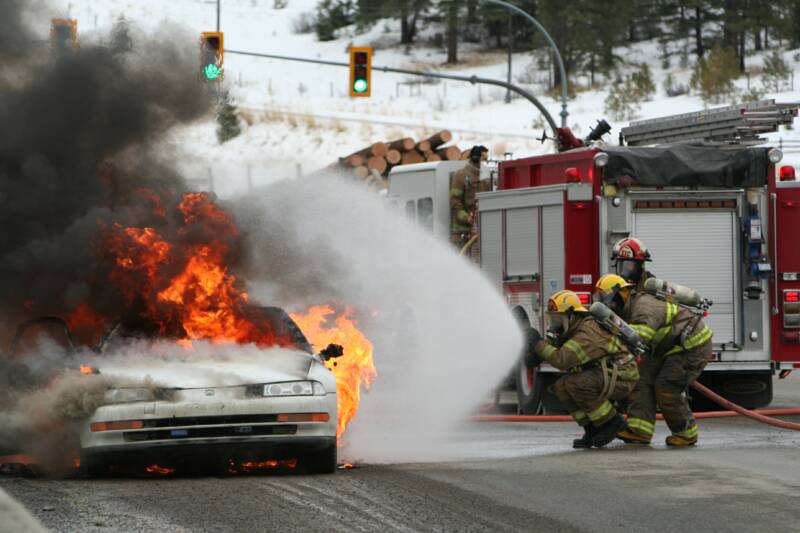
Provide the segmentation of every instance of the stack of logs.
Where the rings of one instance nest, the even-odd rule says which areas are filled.
[[[417,142],[409,137],[386,143],[379,142],[340,159],[334,166],[360,180],[385,184],[383,180],[393,167],[401,165],[448,160],[463,160],[468,158],[469,150],[462,151],[458,146],[445,146],[452,138],[452,134],[447,130],[443,130],[428,138]]]

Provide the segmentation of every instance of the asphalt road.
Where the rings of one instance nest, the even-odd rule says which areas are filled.
[[[648,448],[628,447],[618,442],[604,450],[574,451],[568,446],[577,432],[571,424],[465,424],[444,451],[452,461],[423,464],[365,465],[330,476],[282,475],[162,479],[50,480],[0,477],[0,486],[28,507],[47,527],[59,531],[543,531],[552,532],[591,531],[745,531],[796,532],[800,525],[800,433],[771,428],[744,419],[701,420],[701,445],[692,449],[673,450],[662,445],[666,430],[660,422],[655,446]],[[774,407],[800,407],[800,376],[778,384]]]

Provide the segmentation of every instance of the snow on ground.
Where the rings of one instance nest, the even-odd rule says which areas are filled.
[[[419,78],[373,71],[372,98],[349,99],[347,68],[248,57],[229,53],[225,57],[225,83],[248,121],[241,136],[220,146],[214,134],[215,124],[209,121],[172,134],[172,141],[183,154],[184,168],[199,181],[213,179],[214,189],[224,195],[245,191],[251,183],[255,185],[316,170],[372,142],[408,136],[419,137],[445,127],[452,130],[459,145],[465,148],[479,142],[489,147],[493,157],[502,157],[505,151],[520,156],[552,151],[552,144],[540,142],[544,121],[529,101],[517,97],[506,105],[504,89],[452,81],[418,84]],[[332,42],[318,43],[314,34],[296,34],[292,27],[303,14],[311,12],[319,0],[289,0],[286,9],[273,9],[273,0],[221,0],[221,28],[225,33],[225,49],[297,56],[347,62],[347,45],[375,45],[374,65],[435,70],[444,70],[445,50],[416,45],[412,49],[387,48],[400,39],[396,21],[379,22],[366,34],[349,33]],[[54,10],[39,21],[45,32],[49,15],[77,18],[80,39],[97,40],[121,15],[146,32],[157,31],[166,22],[185,26],[189,35],[216,29],[216,4],[209,0],[50,0]],[[643,103],[638,118],[649,118],[703,109],[701,98],[689,94],[668,99],[662,84],[670,72],[677,83],[688,84],[691,70],[679,68],[675,57],[669,70],[662,69],[657,42],[642,42],[618,52],[630,63],[649,63],[658,92],[652,101]],[[536,95],[559,123],[560,102],[543,94],[548,72],[539,70],[531,53],[516,53],[513,59],[513,81]],[[568,104],[568,124],[581,137],[604,115],[606,89],[582,91]],[[479,51],[464,45],[460,51],[464,64],[446,71],[462,75],[505,79],[508,71],[504,53]],[[783,101],[800,101],[800,78],[797,90],[765,95]],[[800,140],[795,130],[771,135],[771,140],[783,139]],[[795,50],[783,54],[791,69],[798,67]],[[750,69],[758,70],[764,55],[746,58]],[[800,164],[800,153],[786,149],[788,163]],[[609,119],[613,127],[610,142],[615,142],[619,128],[625,125]],[[744,78],[736,83],[743,91],[747,83]],[[161,39],[174,35],[161,31]],[[438,31],[429,27],[426,36]]]

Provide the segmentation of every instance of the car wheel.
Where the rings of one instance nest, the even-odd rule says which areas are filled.
[[[82,456],[80,462],[80,467],[78,468],[76,473],[78,477],[86,479],[94,479],[108,477],[109,475],[109,470],[107,465],[103,462]]]
[[[541,392],[543,388],[541,372],[536,368],[530,368],[524,363],[524,358],[520,358],[517,366],[516,377],[516,388],[519,414],[528,415],[533,415],[538,414],[541,406]]]
[[[333,445],[321,451],[307,456],[306,465],[308,473],[313,474],[331,474],[335,472],[337,465],[337,447]]]

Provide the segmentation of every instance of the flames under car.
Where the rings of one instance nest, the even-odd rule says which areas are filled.
[[[203,468],[300,457],[300,465],[311,473],[331,473],[336,469],[337,393],[335,376],[323,364],[325,358],[341,355],[341,348],[332,344],[320,355],[314,354],[309,343],[292,319],[281,308],[258,308],[260,320],[270,320],[271,328],[283,339],[291,339],[279,347],[263,349],[263,356],[243,361],[235,357],[207,360],[148,363],[146,356],[139,365],[110,357],[123,336],[118,328],[113,328],[98,348],[107,358],[99,357],[98,371],[116,383],[137,383],[106,390],[104,404],[94,412],[81,431],[80,465],[88,475],[99,475],[116,466],[157,464],[169,468]],[[221,375],[226,383],[219,385]]]

